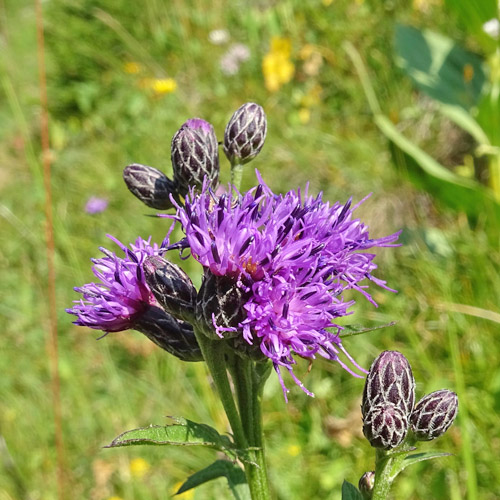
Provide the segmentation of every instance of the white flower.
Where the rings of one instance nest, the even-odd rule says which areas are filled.
[[[483,24],[482,28],[484,32],[494,39],[498,39],[500,35],[500,22],[497,18],[493,18]]]
[[[208,36],[210,42],[215,45],[222,45],[228,42],[230,38],[229,32],[227,30],[223,29],[217,29],[211,31]]]

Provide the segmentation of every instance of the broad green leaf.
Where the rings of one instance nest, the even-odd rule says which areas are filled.
[[[217,460],[209,466],[193,474],[184,482],[175,495],[183,493],[191,489],[199,486],[209,481],[222,477],[226,478],[233,495],[236,500],[250,500],[251,498],[244,471],[235,463],[224,460]]]
[[[345,480],[344,481],[342,485],[342,500],[363,500],[363,498],[361,494],[357,488],[353,485]]]
[[[114,439],[106,448],[111,448],[138,445],[164,445],[187,446],[202,446],[209,447],[224,453],[232,458],[238,458],[246,462],[249,462],[246,450],[237,450],[232,442],[227,436],[221,435],[213,428],[208,425],[196,423],[186,419],[177,417],[170,417],[174,422],[174,424],[162,426],[158,425],[153,425],[124,432]]]
[[[452,40],[440,34],[425,30],[419,30],[409,26],[397,25],[395,35],[396,62],[409,76],[417,88],[439,102],[445,104],[459,106],[466,110],[478,104],[485,80],[485,71],[483,67],[483,62],[479,56],[462,48]]]
[[[397,322],[393,320],[392,322],[385,324],[372,327],[365,327],[361,325],[356,324],[352,325],[344,325],[341,333],[340,334],[341,338],[353,336],[358,335],[375,330],[387,327],[394,326]]]
[[[350,42],[346,42],[342,45],[350,57],[359,76],[376,124],[381,131],[391,142],[391,147],[397,164],[404,164],[412,181],[419,187],[429,192],[446,204],[454,209],[463,211],[476,219],[479,215],[490,218],[491,231],[494,236],[500,217],[500,204],[496,202],[492,191],[485,188],[475,181],[460,177],[441,165],[429,155],[403,135],[382,112],[365,66],[358,52]],[[398,162],[398,156],[402,161]]]

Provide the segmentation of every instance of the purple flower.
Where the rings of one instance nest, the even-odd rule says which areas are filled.
[[[89,214],[96,214],[102,212],[107,208],[108,204],[108,200],[104,198],[94,197],[94,196],[89,198],[85,206],[85,212]]]
[[[355,373],[338,358],[341,351],[357,369],[363,371],[345,351],[339,337],[342,327],[335,322],[337,318],[350,314],[347,310],[355,301],[344,301],[343,292],[348,289],[359,290],[371,303],[376,304],[366,289],[368,280],[390,291],[385,282],[371,275],[376,266],[373,262],[375,255],[364,251],[374,247],[397,246],[398,233],[379,239],[370,239],[367,227],[351,215],[359,204],[351,208],[351,199],[345,204],[323,202],[321,193],[315,197],[299,190],[280,195],[274,194],[259,176],[259,185],[245,194],[224,194],[217,198],[206,184],[201,194],[189,193],[184,207],[178,206],[175,218],[181,224],[186,235],[184,239],[169,248],[189,248],[193,257],[205,268],[205,280],[220,277],[210,288],[220,293],[223,282],[227,289],[221,295],[220,305],[229,304],[231,309],[226,316],[233,319],[220,325],[219,319],[226,317],[211,312],[212,322],[218,335],[238,335],[272,361],[286,396],[287,391],[281,375],[281,368],[288,370],[294,380],[307,394],[312,395],[294,375],[295,355],[312,359],[319,355],[338,362],[351,373]],[[237,294],[231,292],[231,287],[238,290],[244,315],[235,314],[234,298]],[[200,306],[205,309],[210,301],[204,299]]]
[[[92,259],[94,275],[99,279],[99,283],[90,283],[74,289],[83,295],[83,299],[77,300],[71,309],[67,309],[68,313],[76,315],[78,319],[74,323],[79,325],[110,332],[122,331],[134,327],[135,320],[151,306],[158,306],[157,302],[146,283],[142,267],[142,263],[147,256],[158,255],[161,247],[156,244],[150,245],[151,238],[144,240],[139,237],[134,244],[130,244],[130,249],[108,234],[108,237],[118,245],[125,254],[124,258],[117,257],[116,254],[104,248],[99,248],[105,256],[98,259]]]
[[[192,325],[166,312],[155,298],[146,280],[144,266],[146,259],[151,256],[158,256],[168,244],[169,232],[161,246],[150,243],[151,238],[144,240],[140,238],[128,248],[115,239],[109,236],[124,252],[125,258],[118,257],[107,249],[101,248],[105,256],[99,259],[93,259],[93,271],[100,283],[90,283],[74,289],[83,295],[83,299],[78,300],[67,312],[77,316],[75,324],[109,332],[115,332],[130,329],[134,329],[144,334],[157,345],[171,354],[185,361],[201,361],[203,357],[193,331]]]

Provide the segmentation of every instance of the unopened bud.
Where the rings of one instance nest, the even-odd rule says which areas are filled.
[[[267,124],[265,112],[262,107],[254,103],[245,103],[233,114],[226,127],[224,137],[224,151],[231,164],[238,163],[242,164],[251,161],[261,150],[265,141],[267,130]]]
[[[417,439],[417,440],[424,441],[432,440],[444,434],[455,420],[458,410],[458,397],[454,392],[444,389],[436,391],[425,396],[417,403],[410,418],[410,422],[411,428]]]
[[[213,189],[217,186],[220,167],[219,166],[218,144],[214,130],[211,124],[199,118],[194,118],[186,121],[173,137],[171,145],[171,157],[174,174],[174,179],[179,193],[184,197],[191,187],[202,188],[205,177]]]
[[[143,265],[143,269],[146,281],[153,294],[162,307],[169,313],[178,318],[185,319],[189,319],[193,317],[196,298],[196,290],[190,278],[181,268],[160,256],[148,256],[144,261]]]
[[[160,171],[152,167],[139,164],[132,164],[124,168],[123,177],[128,188],[135,196],[149,207],[161,210],[165,210],[173,207],[170,198],[170,194],[175,194],[174,182],[167,177]]]
[[[375,481],[375,471],[368,471],[363,474],[358,483],[358,487],[362,495],[364,500],[371,500]]]
[[[407,415],[397,406],[390,403],[377,405],[370,408],[363,419],[363,433],[373,447],[388,450],[392,449],[402,443],[407,433],[409,424]]]
[[[387,403],[393,404],[402,410],[403,413],[409,418],[414,406],[415,400],[415,382],[409,362],[399,351],[384,351],[373,362],[366,379],[364,389],[362,403],[362,413],[364,417],[371,407]]]
[[[194,362],[203,360],[203,356],[197,341],[191,324],[184,321],[178,320],[160,308],[151,305],[137,320],[132,327],[147,336],[152,341],[160,347],[171,354],[184,361]]]

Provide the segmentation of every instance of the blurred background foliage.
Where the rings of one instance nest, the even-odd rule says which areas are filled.
[[[500,427],[499,312],[500,84],[498,8],[494,0],[355,0],[267,1],[145,0],[139,4],[122,0],[43,1],[48,79],[57,290],[66,498],[142,500],[167,498],[191,472],[211,463],[213,452],[154,448],[102,450],[122,430],[166,421],[165,415],[178,415],[228,430],[202,364],[185,364],[165,354],[135,332],[118,333],[96,342],[97,333],[74,327],[64,310],[77,297],[72,288],[92,279],[89,258],[98,256],[98,246],[112,247],[107,232],[127,243],[139,235],[161,241],[169,225],[129,194],[121,178],[122,168],[133,161],[154,166],[170,174],[170,138],[187,118],[199,116],[212,122],[220,139],[231,113],[245,101],[257,101],[268,113],[269,137],[260,156],[244,172],[244,188],[255,184],[254,165],[275,192],[309,184],[313,193],[323,189],[326,199],[343,201],[373,193],[358,212],[376,238],[402,228],[402,248],[380,251],[378,275],[399,291],[396,295],[374,289],[378,310],[359,298],[349,322],[372,326],[395,319],[398,325],[346,340],[346,347],[365,368],[382,349],[398,349],[412,362],[419,396],[440,388],[454,389],[461,399],[458,423],[432,447],[454,455],[410,468],[395,483],[394,498],[500,499]],[[1,269],[0,312],[2,343],[0,354],[0,499],[57,499],[56,458],[48,354],[48,318],[36,33],[34,4],[25,0],[1,0],[0,5],[0,265]],[[359,405],[363,382],[319,359],[309,374],[307,362],[299,367],[307,386],[317,394],[312,400],[295,387],[286,405],[275,377],[267,384],[264,420],[271,477],[277,498],[289,500],[310,498],[337,499],[344,478],[354,483],[373,463],[373,451],[362,437]],[[181,498],[229,498],[228,486],[219,480]],[[110,202],[104,212],[88,213],[85,205],[92,195]],[[228,164],[222,163],[222,181],[229,180]],[[187,262],[189,273],[199,275],[199,268]]]

